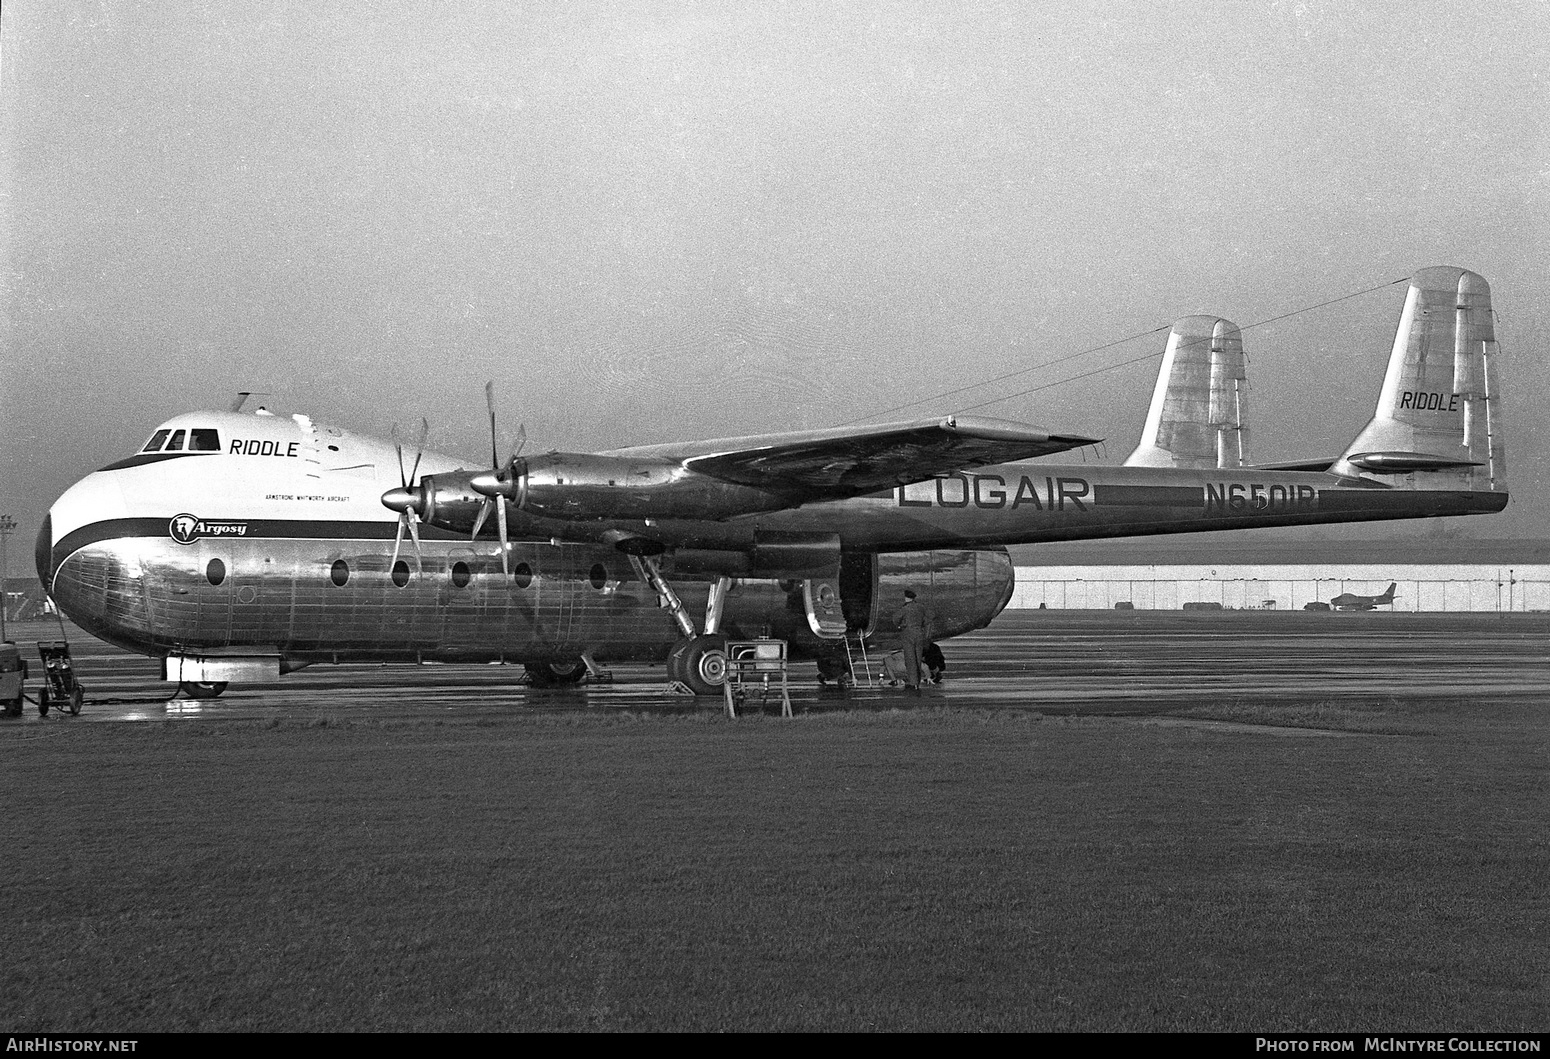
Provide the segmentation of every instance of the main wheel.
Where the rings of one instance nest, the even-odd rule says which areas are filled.
[[[524,667],[529,677],[530,686],[548,687],[577,684],[588,674],[585,662],[577,660],[569,663],[526,663]]]
[[[669,679],[685,684],[697,695],[721,695],[727,672],[725,637],[719,634],[707,634],[680,643],[667,658]]]
[[[223,681],[207,682],[185,681],[180,683],[180,690],[189,698],[201,699],[214,698],[222,694],[228,686],[228,682]]]

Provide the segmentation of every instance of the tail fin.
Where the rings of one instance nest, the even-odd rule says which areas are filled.
[[[1393,603],[1397,583],[1391,582],[1386,591],[1374,600],[1375,604],[1389,604]]]
[[[1244,355],[1239,329],[1228,320],[1199,314],[1178,319],[1171,330],[1140,445],[1123,461],[1126,466],[1197,468],[1206,469],[1246,466],[1247,462],[1248,429],[1246,420],[1247,386]]]
[[[1493,319],[1488,283],[1478,274],[1455,267],[1437,266],[1419,270],[1412,278],[1375,415],[1330,470],[1353,478],[1365,475],[1412,476],[1403,484],[1409,488],[1507,492],[1506,471]]]

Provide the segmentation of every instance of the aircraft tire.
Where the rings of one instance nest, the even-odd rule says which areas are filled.
[[[587,674],[587,666],[583,661],[577,660],[569,663],[526,663],[524,667],[529,677],[530,685],[536,687],[550,687],[580,683]]]
[[[683,683],[700,696],[718,696],[722,694],[727,670],[725,637],[719,634],[700,635],[679,644],[668,657],[669,679]]]
[[[187,697],[199,699],[214,698],[220,696],[226,689],[229,683],[224,681],[207,682],[185,681],[180,683],[179,688]]]

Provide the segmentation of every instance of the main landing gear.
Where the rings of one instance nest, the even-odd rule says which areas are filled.
[[[694,637],[678,644],[669,655],[667,663],[669,678],[688,687],[697,695],[721,695],[727,672],[726,638],[717,632]]]
[[[655,557],[630,555],[630,561],[640,579],[656,591],[661,606],[670,611],[685,638],[671,652],[667,661],[668,678],[687,687],[696,695],[721,695],[727,672],[726,640],[720,629],[725,600],[731,584],[730,577],[720,577],[710,588],[703,633],[698,632],[681,600],[662,577]]]

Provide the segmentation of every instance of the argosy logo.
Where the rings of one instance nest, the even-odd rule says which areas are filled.
[[[220,522],[204,520],[183,512],[169,521],[169,534],[176,542],[186,545],[191,544],[202,537],[224,537],[245,536],[249,526],[244,522]]]

